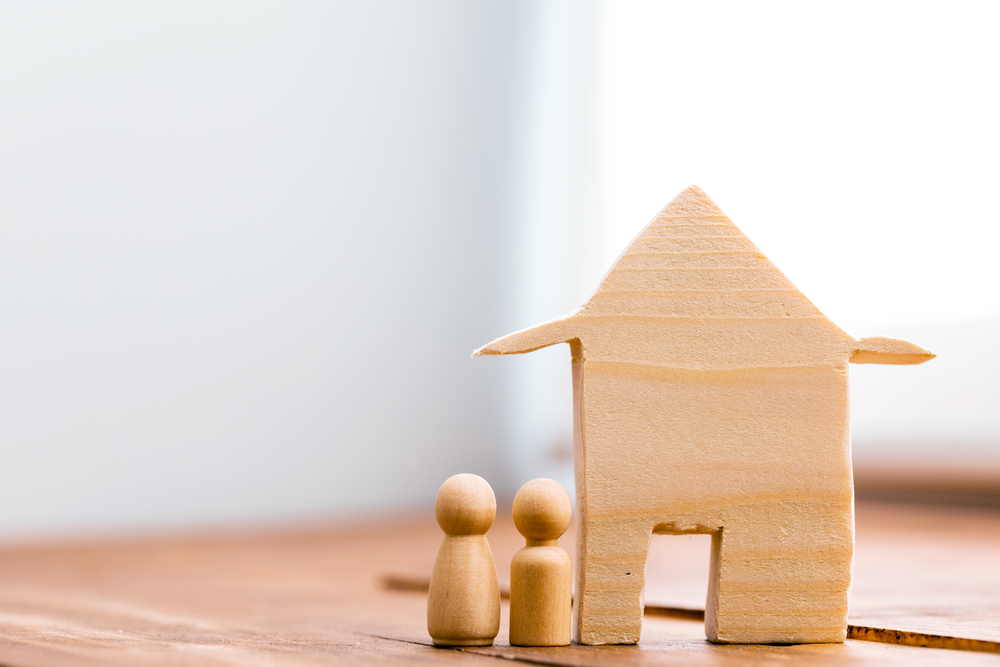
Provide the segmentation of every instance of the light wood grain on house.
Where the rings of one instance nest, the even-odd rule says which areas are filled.
[[[853,546],[853,493],[848,412],[848,362],[917,364],[934,356],[911,343],[882,338],[855,340],[822,315],[701,190],[693,186],[679,195],[655,217],[617,261],[589,302],[573,314],[499,339],[476,351],[476,355],[516,354],[567,341],[572,351],[577,512],[575,638],[583,644],[627,644],[640,640],[646,555],[651,534],[712,534],[713,550],[705,629],[711,641],[741,643],[839,642],[845,639]]]

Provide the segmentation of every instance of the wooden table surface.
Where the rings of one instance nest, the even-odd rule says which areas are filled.
[[[425,625],[425,594],[386,587],[387,578],[419,588],[429,572],[442,536],[430,514],[330,526],[225,534],[0,548],[0,666],[118,665],[283,665],[460,663],[495,664],[497,658],[552,665],[693,665],[702,664],[909,665],[1000,664],[1000,510],[859,502],[857,507],[857,548],[850,623],[882,632],[881,639],[948,638],[972,650],[925,648],[874,641],[849,640],[843,645],[781,646],[719,646],[706,643],[701,622],[649,614],[652,609],[702,609],[707,578],[708,542],[700,536],[654,536],[648,569],[647,608],[640,645],[631,647],[515,648],[506,644],[506,602],[500,635],[495,647],[457,650],[431,648]],[[499,517],[489,534],[504,587],[510,558],[522,543],[508,518]],[[569,535],[560,544],[572,545]]]

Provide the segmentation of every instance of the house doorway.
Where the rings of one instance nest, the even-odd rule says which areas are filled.
[[[688,534],[684,535],[652,534],[646,561],[644,599],[647,609],[654,607],[663,610],[668,618],[689,621],[693,623],[702,623],[707,595],[712,544],[712,534]],[[644,619],[644,628],[656,620],[660,613],[648,613]]]

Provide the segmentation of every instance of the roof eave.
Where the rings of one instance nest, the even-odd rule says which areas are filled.
[[[935,357],[936,355],[910,342],[901,340],[883,337],[871,337],[858,340],[850,358],[850,363],[865,364],[911,365],[923,363]]]
[[[497,339],[473,352],[473,357],[480,356],[515,354],[527,353],[556,344],[570,341],[576,337],[571,333],[569,320],[573,317],[574,313],[567,316],[516,332]]]

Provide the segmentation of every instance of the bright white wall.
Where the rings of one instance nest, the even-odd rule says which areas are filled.
[[[593,269],[603,260],[602,184],[600,180],[599,51],[601,5],[595,0],[549,0],[535,4],[534,38],[526,84],[528,88],[522,159],[519,177],[516,238],[516,275],[512,287],[514,330],[538,324],[576,309],[590,296]],[[510,462],[518,485],[538,477],[551,477],[573,489],[572,390],[569,345],[558,345],[528,354],[482,361],[510,367],[508,437]]]
[[[961,3],[945,7],[936,3],[709,3],[621,2],[605,4],[605,176],[607,184],[608,260],[674,194],[692,182],[701,185],[822,310],[853,335],[873,335],[899,325],[981,318],[1000,314],[1000,267],[992,250],[1000,241],[994,192],[1000,169],[994,157],[1000,147],[1000,89],[990,84],[1000,76],[1000,43],[994,37],[1000,9],[995,3]]]
[[[470,351],[514,325],[507,288],[514,270],[513,224],[525,96],[522,84],[533,19],[524,2],[435,2],[175,3],[8,3],[0,7],[0,448],[0,538],[42,533],[305,518],[431,502],[440,482],[455,471],[481,472],[501,491],[514,483],[504,448],[505,366],[471,361]]]
[[[0,448],[0,539],[28,534],[309,518],[428,503],[444,476],[464,469],[486,475],[502,497],[536,475],[571,481],[569,355],[564,345],[516,358],[469,360],[469,351],[497,336],[564,313],[584,302],[617,254],[659,208],[688,184],[699,183],[823,311],[851,334],[907,336],[941,355],[924,367],[853,367],[855,455],[909,456],[917,452],[995,453],[1000,437],[1000,372],[991,349],[1000,313],[997,214],[991,194],[998,175],[997,10],[989,3],[839,5],[623,2],[398,2],[354,3],[7,4],[0,7]]]
[[[940,355],[919,367],[852,367],[853,425],[857,458],[893,451],[904,458],[938,450],[969,457],[1000,450],[1000,370],[995,351],[996,319],[1000,314],[1000,218],[996,192],[1000,176],[1000,42],[996,38],[1000,9],[996,3],[842,2],[838,3],[758,2],[675,3],[624,1],[603,4],[602,108],[605,253],[607,266],[652,216],[687,184],[699,184],[772,260],[832,320],[855,337],[878,335],[909,337]]]
[[[854,366],[851,370],[851,392],[855,461],[860,465],[900,465],[1000,471],[1000,363],[995,352],[1000,336],[1000,318],[973,322],[953,322],[940,325],[899,327],[898,335],[919,342],[939,355],[936,359],[917,367]]]
[[[913,340],[940,355],[918,367],[852,366],[852,422],[855,458],[859,463],[948,459],[957,466],[1000,457],[1000,363],[994,349],[1000,330],[1000,264],[993,256],[1000,241],[995,185],[1000,179],[1000,87],[1000,43],[995,38],[1000,8],[987,2],[944,5],[928,3],[694,3],[618,0],[594,5],[548,5],[568,13],[550,31],[550,61],[562,66],[534,106],[547,132],[532,145],[544,147],[547,160],[532,181],[540,190],[526,219],[536,224],[527,285],[519,290],[519,328],[550,319],[584,303],[618,255],[659,209],[689,184],[699,184],[823,312],[853,336],[887,335]],[[548,465],[551,475],[568,480],[572,466],[545,453],[571,439],[569,355],[564,345],[517,358],[519,376],[513,389],[519,478]],[[594,60],[599,70],[590,79],[579,74]],[[585,22],[589,12],[596,14],[597,38]],[[559,147],[571,131],[576,153]],[[562,182],[538,177],[558,173]]]

